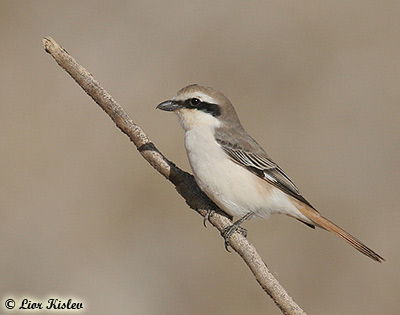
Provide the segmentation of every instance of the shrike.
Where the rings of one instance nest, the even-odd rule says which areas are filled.
[[[230,101],[221,93],[211,88],[193,84],[181,89],[172,100],[165,101],[159,104],[157,108],[166,111],[172,111],[177,114],[179,121],[185,132],[185,146],[190,164],[196,181],[202,191],[224,211],[229,214],[241,218],[231,226],[227,228],[224,234],[227,247],[230,235],[238,229],[239,225],[249,218],[266,218],[273,214],[284,214],[294,218],[313,228],[317,226],[338,235],[359,251],[374,260],[382,263],[385,259],[366,246],[360,241],[321,215],[302,195],[296,186],[280,167],[274,162],[269,157],[257,142],[244,130]]]

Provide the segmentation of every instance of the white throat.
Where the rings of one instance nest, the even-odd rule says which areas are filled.
[[[200,110],[182,108],[175,112],[182,127],[186,132],[199,127],[208,129],[208,128],[213,130],[221,126],[221,123],[219,119],[215,117],[208,113],[206,113]]]

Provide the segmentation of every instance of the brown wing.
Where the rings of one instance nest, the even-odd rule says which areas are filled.
[[[278,188],[287,194],[293,197],[314,209],[315,209],[301,194],[296,186],[280,167],[269,158],[261,154],[250,152],[229,143],[228,142],[217,139],[218,143],[227,155],[236,163],[244,167],[264,180]]]

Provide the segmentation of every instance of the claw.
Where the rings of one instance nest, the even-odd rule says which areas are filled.
[[[225,238],[224,246],[227,252],[231,253],[231,251],[229,249],[230,244],[228,239]]]
[[[238,229],[238,225],[236,225],[236,221],[235,223],[231,225],[224,228],[221,232],[221,234],[224,238],[224,244],[225,248],[229,253],[230,251],[228,247],[230,246],[230,244],[229,239],[232,234]]]
[[[206,225],[206,222],[210,220],[210,218],[215,211],[216,210],[208,209],[206,214],[203,218],[203,223],[204,227],[208,227]]]

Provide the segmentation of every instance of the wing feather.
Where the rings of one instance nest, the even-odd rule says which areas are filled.
[[[221,140],[217,140],[217,141],[226,154],[236,163],[244,167],[256,175],[298,200],[315,209],[301,194],[299,190],[293,182],[278,165],[265,155],[260,154],[247,151],[244,149]]]

